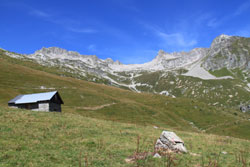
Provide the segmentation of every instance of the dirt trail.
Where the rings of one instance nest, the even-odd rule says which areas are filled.
[[[117,103],[109,103],[111,104],[106,104],[98,106],[90,107],[77,107],[77,109],[91,110],[94,110],[92,111],[97,110],[102,109],[102,108],[110,106],[115,104]]]

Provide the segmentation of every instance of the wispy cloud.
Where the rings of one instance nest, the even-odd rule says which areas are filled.
[[[97,33],[98,31],[94,29],[88,28],[76,28],[68,27],[70,28],[66,28],[69,30],[76,33],[87,33],[88,34]]]
[[[250,0],[247,1],[239,6],[236,10],[233,15],[236,16],[240,15],[246,11],[250,8]]]
[[[113,2],[124,8],[134,12],[140,12],[139,8],[137,7],[134,0],[112,0]]]
[[[99,32],[97,30],[93,28],[89,28],[81,27],[81,22],[76,20],[67,18],[63,18],[63,19],[58,16],[52,14],[38,9],[30,8],[30,10],[29,14],[31,14],[33,16],[38,17],[44,20],[45,21],[55,24],[57,24],[61,26],[65,29],[71,32],[78,33],[87,34],[91,34]]]
[[[46,18],[52,17],[51,16],[51,15],[43,11],[36,9],[32,8],[32,10],[31,8],[29,14],[35,16]]]
[[[193,47],[193,46],[197,44],[197,40],[193,39],[186,39],[182,33],[178,33],[168,34],[161,32],[159,32],[158,35],[168,44],[174,46],[179,46],[185,48]]]
[[[90,34],[95,33],[98,31],[92,28],[82,28],[81,26],[81,22],[77,21],[78,20],[63,18],[63,19],[58,16],[47,13],[41,10],[36,9],[32,8],[31,7],[29,14],[31,14],[33,16],[38,17],[44,20],[45,21],[62,26],[65,29],[71,32],[77,33]]]
[[[195,15],[195,16],[193,20],[196,25],[200,25],[205,23],[203,22],[206,22],[212,18],[212,14],[210,13],[201,13],[203,14]]]
[[[162,44],[160,45],[167,47],[169,46],[174,47],[180,49],[184,49],[184,50],[192,48],[193,46],[197,44],[197,40],[196,39],[189,36],[190,35],[185,35],[188,33],[180,31],[178,32],[167,33],[159,27],[146,24],[143,25],[147,26],[145,27],[151,30],[157,37],[159,37],[162,42]]]
[[[59,25],[63,28],[71,32],[78,33],[88,34],[92,34],[98,32],[96,29],[92,28],[87,28],[84,26],[83,28],[81,21],[76,20],[71,18],[64,18],[60,17],[60,15],[54,13],[56,13],[55,11],[51,12],[51,10],[49,13],[49,9],[39,9],[29,5],[22,3],[12,2],[14,3],[7,3],[4,5],[10,6],[14,6],[19,10],[25,11],[28,14],[33,17],[35,17],[39,18],[39,19],[50,23]]]
[[[96,52],[97,50],[96,45],[94,44],[90,44],[87,48],[89,51]]]
[[[207,26],[208,26],[212,28],[216,28],[220,26],[234,18],[240,15],[250,9],[250,0],[249,0],[244,3],[243,3],[237,8],[236,9],[232,14],[228,14],[223,17],[219,18],[215,17],[210,17],[208,21]]]
[[[211,18],[213,19],[208,20],[207,25],[209,27],[214,28],[218,26],[219,24],[220,26],[220,22],[215,18]]]

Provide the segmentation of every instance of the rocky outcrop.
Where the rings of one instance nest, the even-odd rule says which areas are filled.
[[[246,112],[250,112],[250,105],[245,105],[247,106],[241,106],[240,108],[241,112],[246,113]]]
[[[207,56],[205,60],[202,65],[206,70],[213,70],[211,71],[222,69],[222,68],[233,69],[237,68],[249,70],[250,68],[250,63],[249,65],[250,57],[250,39],[241,37],[234,36],[220,35],[219,37],[215,38],[213,42],[212,43]]]
[[[179,152],[183,153],[187,153],[187,149],[185,148],[184,143],[174,132],[167,131],[163,131],[160,137],[156,142],[155,147],[156,152],[167,151]]]

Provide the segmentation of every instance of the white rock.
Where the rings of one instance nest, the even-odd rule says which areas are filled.
[[[158,127],[156,126],[152,126],[156,129],[158,129]]]
[[[163,131],[160,137],[157,141],[155,145],[155,149],[158,150],[171,150],[171,151],[187,153],[187,149],[185,148],[184,143],[174,132],[167,131]]]
[[[225,155],[228,153],[225,151],[220,152]]]
[[[161,156],[157,153],[155,153],[153,157],[154,158],[161,158]]]

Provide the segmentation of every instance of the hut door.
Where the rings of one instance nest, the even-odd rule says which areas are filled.
[[[26,104],[26,109],[30,109],[30,104]]]

